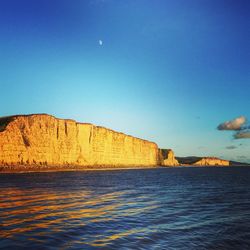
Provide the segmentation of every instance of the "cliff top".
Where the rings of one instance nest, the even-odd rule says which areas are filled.
[[[88,123],[78,122],[73,119],[66,119],[58,118],[52,115],[44,113],[39,113],[35,114],[23,114],[8,116],[0,117],[0,132],[3,132],[6,128],[8,124],[16,119],[24,117],[24,118],[37,117],[45,117],[52,118],[56,120],[59,120],[67,122],[73,122],[77,124],[89,125],[94,126],[98,128],[108,130],[117,133],[129,136],[130,137],[142,140],[142,141],[154,143],[148,140],[143,139],[130,135],[125,134],[121,132],[113,130],[112,129],[101,126],[98,126],[91,123]],[[157,145],[156,142],[155,144]]]

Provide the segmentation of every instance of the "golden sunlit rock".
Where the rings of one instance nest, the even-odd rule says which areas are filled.
[[[140,139],[108,129],[85,123],[79,123],[72,120],[68,120],[58,119],[52,116],[45,114],[38,114],[34,115],[24,115],[0,118],[0,165],[12,167],[17,166],[31,166],[35,168],[45,169],[47,165],[57,168],[63,167],[66,168],[74,166],[87,167],[101,167],[138,166],[156,166],[158,163],[158,147],[155,143]]]
[[[160,149],[159,152],[160,161],[162,166],[178,166],[179,164],[179,163],[175,158],[175,156],[173,150],[169,149]]]
[[[0,171],[34,171],[82,169],[91,169],[95,168],[102,169],[108,168],[131,167],[173,166],[186,165],[209,166],[229,166],[229,161],[213,157],[206,157],[197,159],[187,164],[181,162],[176,159],[174,153],[171,149],[159,149],[156,143],[141,139],[105,128],[86,123],[79,123],[73,120],[58,119],[50,115],[44,114],[36,114],[32,115],[20,115],[0,118]]]
[[[221,159],[214,157],[205,157],[201,159],[193,164],[193,165],[202,166],[229,166],[230,164],[230,162],[226,160]]]

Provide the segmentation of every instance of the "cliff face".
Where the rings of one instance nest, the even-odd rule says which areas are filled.
[[[178,166],[179,164],[179,163],[176,159],[174,153],[171,149],[160,149],[159,152],[159,156],[161,165],[164,166]]]
[[[221,159],[213,157],[205,157],[201,159],[193,164],[193,165],[202,166],[229,166],[230,162],[226,160]]]
[[[155,166],[159,163],[158,152],[158,148],[155,143],[133,137],[101,127],[95,126],[91,124],[78,123],[72,120],[62,120],[46,114],[37,115],[17,116],[1,118],[0,121],[0,166],[20,165],[33,166],[67,166],[71,165],[80,166]]]

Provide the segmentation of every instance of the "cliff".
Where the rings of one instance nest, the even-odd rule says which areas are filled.
[[[86,167],[100,167],[111,166],[115,167],[124,166],[155,166],[159,164],[158,147],[155,143],[140,139],[108,129],[90,124],[84,123],[79,123],[73,120],[68,120],[58,119],[52,116],[45,114],[37,114],[33,115],[25,115],[6,117],[0,118],[0,163],[2,170],[6,167],[13,168],[13,166],[19,167],[44,169],[49,166],[53,166],[59,168],[64,167],[68,168],[73,166]]]
[[[177,157],[178,160],[181,165],[186,165],[203,166],[229,166],[230,164],[230,162],[226,160],[221,159],[214,157],[198,157],[192,156],[190,157]]]
[[[169,149],[160,149],[159,152],[160,164],[163,166],[178,166],[179,164],[180,163],[176,160],[173,150]]]
[[[205,157],[200,160],[194,163],[194,165],[201,166],[229,166],[229,161],[213,157]]]

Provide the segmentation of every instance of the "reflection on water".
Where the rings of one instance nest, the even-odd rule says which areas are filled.
[[[28,190],[24,193],[21,189],[13,188],[4,190],[5,195],[1,195],[0,200],[1,207],[4,211],[1,211],[2,223],[1,223],[3,227],[9,229],[0,231],[0,237],[12,237],[16,234],[27,232],[35,231],[42,228],[46,229],[52,226],[50,233],[61,231],[60,225],[69,220],[82,225],[86,223],[107,221],[115,218],[117,216],[113,213],[120,206],[119,199],[125,192],[114,192],[106,194],[103,194],[96,196],[87,191],[81,191],[74,193],[56,192],[49,192],[38,194],[40,190]],[[6,196],[9,198],[6,200]]]
[[[98,172],[73,172],[0,175],[1,190],[0,195],[0,248],[7,249],[18,249],[22,248],[31,249],[48,248],[65,249],[205,249],[247,249],[250,245],[249,235],[250,229],[250,168],[174,168],[172,169],[161,169],[127,170]]]

